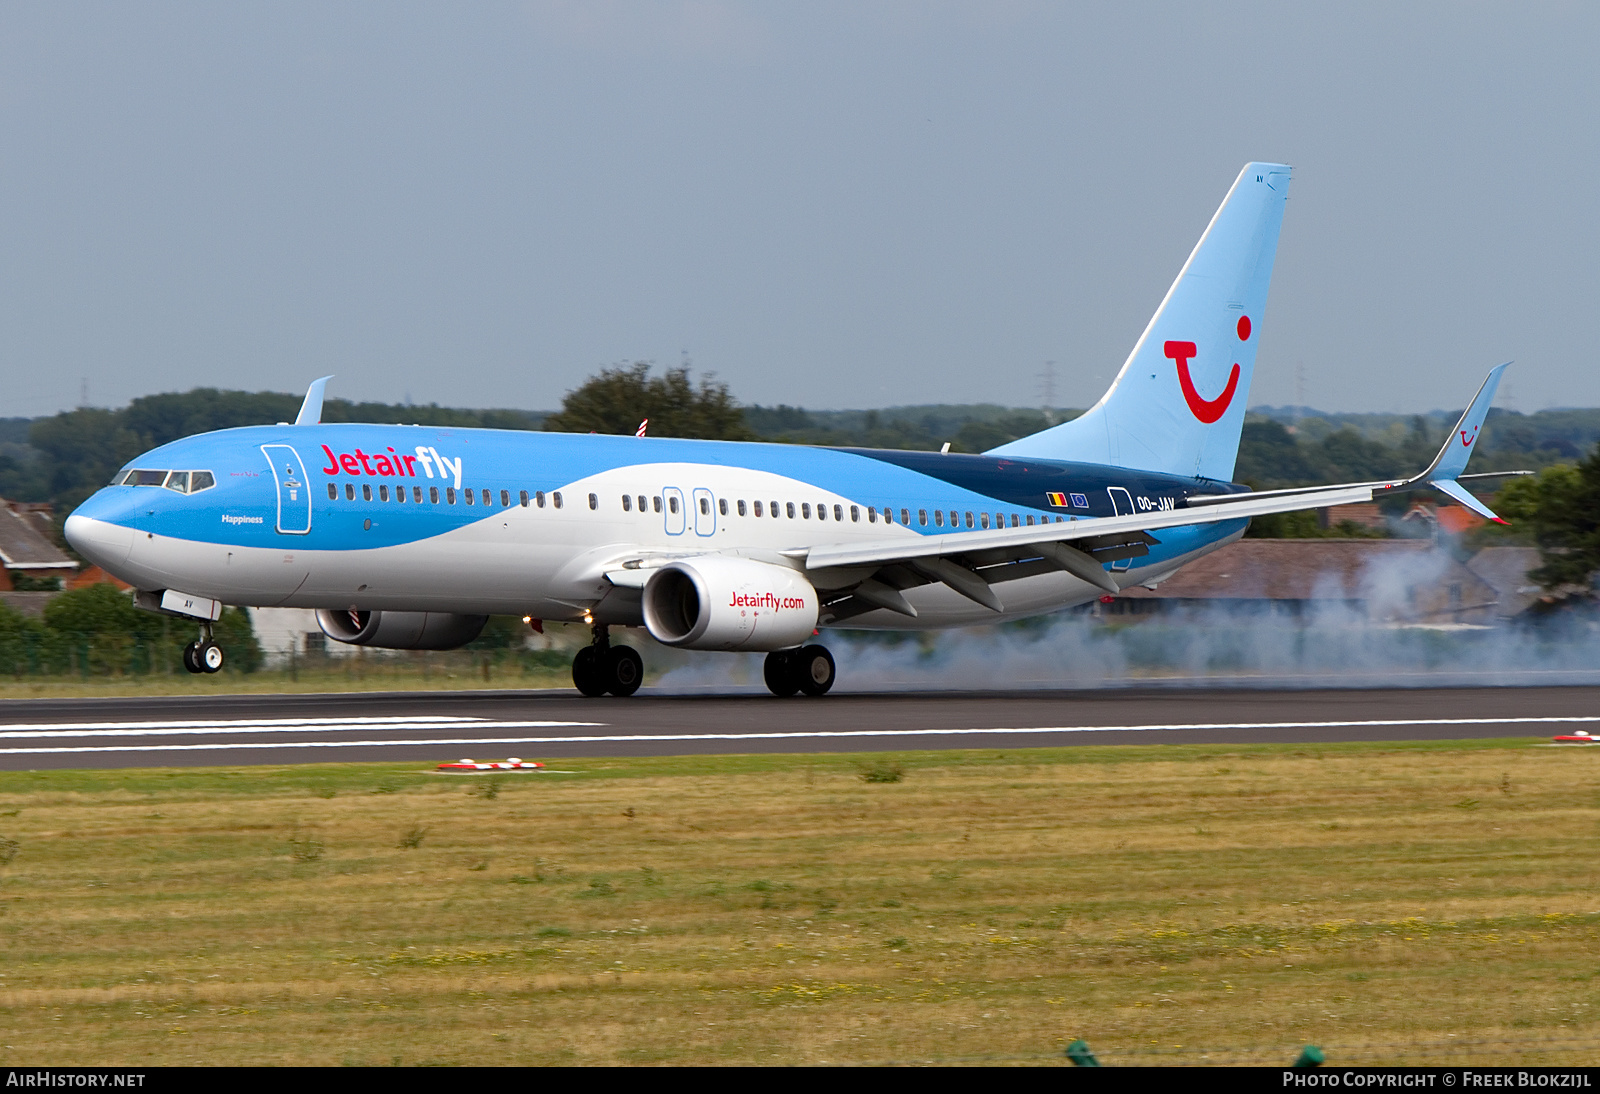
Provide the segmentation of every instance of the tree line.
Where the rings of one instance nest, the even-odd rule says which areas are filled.
[[[742,405],[715,376],[693,377],[686,367],[656,372],[644,361],[606,368],[566,395],[558,412],[453,408],[328,399],[322,420],[631,434],[647,419],[649,435],[880,448],[981,452],[1077,416],[1076,409],[1013,409],[994,405],[928,406],[846,411]],[[82,408],[39,419],[0,419],[0,495],[15,500],[53,502],[60,519],[140,452],[185,436],[225,428],[292,420],[301,403],[298,395],[201,389],[141,397],[122,409]],[[1302,409],[1267,408],[1247,417],[1234,478],[1258,489],[1401,477],[1427,466],[1457,415],[1320,414]],[[1592,504],[1600,505],[1600,479],[1589,496],[1586,476],[1600,472],[1580,457],[1600,443],[1600,410],[1553,410],[1528,414],[1492,409],[1475,453],[1472,471],[1552,469],[1537,480],[1512,483],[1506,495],[1523,528],[1516,533],[1552,552],[1566,551]],[[1311,534],[1313,517],[1258,522],[1258,534]],[[1550,562],[1549,574],[1566,582],[1585,562]],[[1600,565],[1599,539],[1593,547]]]

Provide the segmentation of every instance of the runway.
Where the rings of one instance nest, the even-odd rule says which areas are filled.
[[[1600,687],[1285,690],[1174,688],[858,695],[781,699],[749,693],[638,695],[629,699],[585,699],[570,691],[447,692],[156,698],[13,700],[0,703],[0,770],[285,764],[384,760],[438,762],[443,760],[773,752],[834,752],[964,748],[1010,748],[1097,744],[1305,742],[1550,736],[1582,729],[1600,734]]]

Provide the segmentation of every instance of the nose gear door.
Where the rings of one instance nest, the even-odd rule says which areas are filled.
[[[279,444],[260,446],[271,468],[277,486],[277,509],[276,530],[283,534],[308,534],[311,528],[311,491],[301,458],[292,446]]]

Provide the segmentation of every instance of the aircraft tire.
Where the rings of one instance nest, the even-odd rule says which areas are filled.
[[[225,655],[223,648],[218,644],[212,641],[201,642],[196,652],[196,659],[204,673],[213,674],[219,672],[224,667]]]
[[[792,696],[799,690],[800,684],[795,658],[796,650],[781,650],[770,652],[765,659],[763,670],[764,681],[770,692],[777,697],[784,698]]]
[[[636,651],[626,646],[611,646],[605,653],[603,661],[606,690],[618,697],[626,697],[635,693],[642,683],[643,673],[642,659]]]
[[[800,650],[794,662],[799,689],[808,696],[822,696],[830,690],[836,678],[835,664],[830,652],[822,645],[808,645]]]
[[[580,649],[574,657],[572,672],[574,685],[583,695],[592,698],[604,695],[607,690],[599,652],[592,646],[587,646]]]
[[[199,659],[199,651],[200,643],[196,641],[185,646],[182,652],[182,662],[185,669],[192,674],[198,674],[204,671]]]

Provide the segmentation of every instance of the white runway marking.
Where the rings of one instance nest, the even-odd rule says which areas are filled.
[[[380,748],[459,745],[651,744],[655,743],[890,738],[910,738],[1146,732],[1235,729],[1254,730],[1502,725],[1556,725],[1600,722],[1600,715],[1485,718],[1391,719],[1303,721],[1248,723],[1172,723],[1133,725],[749,732],[435,738],[388,740],[336,740],[72,746],[45,746],[0,749],[0,755],[124,752],[199,751],[277,748]],[[599,723],[549,722],[503,722],[481,719],[371,719],[305,720],[298,726],[284,726],[324,732],[404,723],[403,728],[445,728],[482,730],[603,725]],[[231,731],[279,732],[274,722],[233,723]],[[155,735],[172,729],[174,723],[138,723],[152,728],[132,732]],[[227,732],[229,723],[205,723],[202,732]],[[30,736],[74,736],[70,731]],[[96,735],[121,732],[102,727]],[[63,731],[64,724],[52,723],[50,730]],[[92,723],[104,727],[131,723]],[[191,734],[198,729],[178,730]]]
[[[239,721],[144,722],[138,723],[42,723],[35,726],[0,726],[0,739],[36,738],[56,738],[288,733],[303,732],[331,733],[378,729],[405,730],[459,730],[479,727],[535,729],[539,728],[598,727],[607,723],[568,721],[517,721],[505,722],[463,717],[407,717],[389,718],[374,717],[338,719],[270,719]]]

